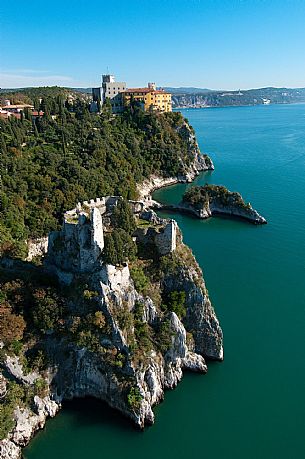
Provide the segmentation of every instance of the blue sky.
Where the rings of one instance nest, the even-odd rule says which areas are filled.
[[[232,89],[269,86],[305,87],[305,0],[129,0],[70,0],[30,0],[1,0],[0,5],[0,87],[10,87],[52,85],[91,87],[99,84],[100,75],[108,70],[116,75],[117,81],[126,81],[129,87],[146,85],[147,81],[155,81],[162,86],[192,86],[216,89]]]

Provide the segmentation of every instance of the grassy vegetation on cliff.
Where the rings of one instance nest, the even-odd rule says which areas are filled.
[[[211,201],[216,203],[222,206],[232,206],[248,209],[250,208],[250,204],[246,204],[240,194],[236,192],[231,192],[224,186],[206,184],[203,186],[193,186],[187,189],[183,196],[183,202],[190,204],[195,207],[201,207],[206,205]]]
[[[192,157],[186,139],[176,130],[185,122],[180,113],[168,113],[160,115],[152,113],[145,113],[136,105],[127,110],[121,115],[114,117],[106,107],[101,115],[90,114],[86,102],[80,99],[75,99],[72,105],[69,99],[65,99],[66,90],[48,88],[44,90],[24,91],[24,101],[31,102],[44,111],[44,116],[33,119],[29,111],[19,120],[12,117],[8,120],[0,120],[0,149],[1,153],[0,166],[0,254],[8,253],[12,256],[24,256],[26,252],[24,241],[29,237],[41,237],[58,227],[64,211],[74,207],[78,201],[111,194],[124,196],[131,199],[136,197],[136,184],[155,172],[166,177],[182,173],[185,167],[191,163]],[[38,94],[44,96],[39,104]]]

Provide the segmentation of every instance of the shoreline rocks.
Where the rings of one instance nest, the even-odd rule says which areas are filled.
[[[159,218],[150,209],[138,212],[138,205],[133,211],[141,221],[149,224],[138,228],[148,246],[152,246],[159,257],[168,257],[163,268],[159,268],[159,280],[150,280],[153,288],[159,288],[160,302],[163,294],[169,295],[173,292],[185,292],[185,315],[180,316],[170,309],[164,311],[156,298],[137,290],[127,263],[120,267],[107,264],[103,261],[103,230],[109,231],[109,226],[102,226],[107,217],[101,204],[102,200],[97,200],[88,207],[86,219],[79,205],[76,219],[73,212],[66,213],[62,231],[57,233],[59,241],[52,237],[43,269],[56,275],[64,286],[68,275],[73,290],[80,280],[86,278],[86,295],[92,295],[96,308],[107,325],[107,330],[101,335],[99,351],[69,340],[67,335],[61,336],[54,334],[45,335],[49,359],[46,373],[33,372],[25,374],[20,359],[15,356],[7,356],[2,367],[10,377],[21,385],[33,387],[38,379],[43,378],[47,385],[48,395],[43,398],[36,396],[29,406],[16,406],[14,412],[15,425],[5,440],[0,441],[0,459],[20,459],[22,448],[27,445],[37,430],[43,428],[48,417],[53,417],[61,407],[62,401],[81,397],[92,396],[105,401],[131,420],[141,429],[154,422],[153,406],[163,400],[165,390],[175,388],[183,376],[184,369],[205,374],[207,370],[206,358],[223,361],[222,331],[208,296],[201,270],[192,253],[182,242],[182,236],[176,222]],[[149,329],[152,345],[149,349],[139,347],[140,356],[135,357],[133,348],[137,342],[136,325],[140,320],[142,329]],[[72,315],[84,307],[81,296],[71,296],[69,307]],[[94,260],[84,265],[83,260]],[[20,268],[27,269],[24,262]],[[142,313],[135,312],[139,306]],[[166,263],[172,264],[170,270]],[[138,243],[143,244],[139,237]]]
[[[19,384],[32,386],[39,376],[47,382],[48,394],[43,398],[35,396],[31,407],[16,406],[14,412],[15,425],[6,438],[0,441],[0,459],[21,459],[22,447],[26,446],[37,430],[43,428],[48,417],[56,416],[63,400],[81,397],[92,396],[103,400],[129,418],[141,429],[154,422],[153,406],[163,401],[165,389],[174,389],[182,377],[184,369],[206,374],[207,368],[205,358],[223,361],[222,331],[208,296],[201,270],[191,252],[182,242],[181,234],[176,223],[162,220],[150,210],[151,194],[156,189],[177,183],[191,182],[200,172],[215,169],[210,157],[201,154],[192,128],[185,122],[176,130],[187,141],[190,164],[184,166],[184,172],[176,177],[151,177],[137,187],[142,202],[133,202],[134,206],[147,213],[148,220],[158,227],[152,238],[160,255],[178,252],[177,261],[185,256],[184,266],[176,274],[165,272],[164,278],[158,287],[170,291],[184,289],[186,296],[186,318],[181,318],[173,311],[163,312],[154,299],[137,291],[127,265],[121,268],[104,264],[101,259],[104,243],[102,235],[111,208],[116,206],[118,197],[107,197],[104,203],[100,200],[86,203],[88,218],[77,208],[65,215],[64,229],[54,237],[29,242],[29,261],[48,252],[45,259],[49,266],[41,268],[56,275],[62,284],[70,284],[78,275],[85,276],[101,313],[107,321],[109,336],[101,338],[101,349],[98,353],[90,349],[51,335],[45,337],[52,360],[47,370],[47,376],[34,373],[25,374],[17,357],[9,357],[3,367]],[[150,328],[151,332],[158,334],[158,327],[165,323],[168,328],[166,349],[156,346],[135,362],[131,348],[130,333],[135,334],[135,325],[127,331],[119,320],[121,314],[130,317],[139,303],[143,309],[142,325]],[[25,264],[13,264],[9,259],[7,263],[11,270],[27,269]],[[103,208],[107,215],[102,219],[98,213]],[[6,386],[2,380],[2,391],[5,395]],[[79,306],[74,299],[76,311]],[[115,360],[117,355],[123,360]],[[131,399],[136,405],[130,404]]]
[[[154,191],[163,187],[179,183],[191,183],[199,173],[210,170],[214,170],[214,164],[209,156],[201,153],[195,136],[194,132],[187,122],[184,122],[182,126],[178,128],[178,133],[186,139],[189,153],[192,158],[191,164],[187,166],[184,166],[185,171],[182,173],[174,177],[162,177],[157,175],[153,175],[148,179],[144,180],[142,183],[138,184],[137,188],[140,200],[145,201],[152,200],[151,195]]]
[[[151,206],[152,208],[162,210],[160,209],[190,214],[200,219],[206,219],[215,216],[227,216],[244,220],[256,225],[266,224],[267,223],[266,219],[257,212],[249,203],[247,205],[240,194],[236,192],[231,192],[222,186],[212,185],[206,185],[202,186],[195,186],[188,189],[185,193],[181,202],[176,205],[164,205],[152,200]]]

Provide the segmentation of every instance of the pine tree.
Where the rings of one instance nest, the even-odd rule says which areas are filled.
[[[131,208],[127,200],[123,199],[121,199],[118,203],[114,210],[112,220],[115,227],[124,229],[128,234],[132,234],[135,231],[136,227],[134,216],[132,212]]]
[[[118,263],[116,251],[112,234],[110,233],[105,236],[105,244],[103,254],[103,258],[107,264],[117,265]]]
[[[4,137],[3,133],[2,135],[1,133],[1,151],[2,155],[6,155],[7,153],[7,148],[6,143]]]

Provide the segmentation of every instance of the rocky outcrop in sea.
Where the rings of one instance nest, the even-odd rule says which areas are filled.
[[[151,201],[151,207],[154,208],[172,210],[191,214],[201,219],[206,219],[216,215],[225,215],[246,220],[256,225],[266,224],[267,223],[266,219],[257,212],[250,204],[245,202],[239,193],[230,191],[223,186],[211,185],[206,185],[202,186],[193,186],[186,191],[181,202],[176,205],[163,205],[155,201]]]

